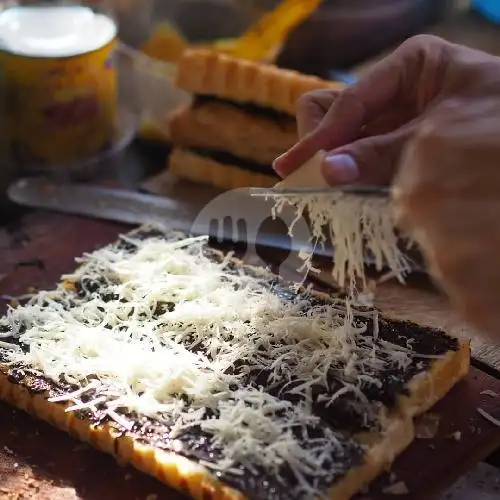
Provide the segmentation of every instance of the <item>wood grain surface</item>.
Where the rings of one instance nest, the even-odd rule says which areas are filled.
[[[136,500],[180,499],[184,498],[158,482],[130,469],[118,466],[113,459],[80,444],[72,438],[40,421],[0,403],[0,498],[36,500]],[[491,395],[481,394],[485,389],[500,394],[500,381],[474,368],[467,379],[459,385],[431,411],[440,418],[437,436],[428,440],[417,440],[397,461],[392,474],[381,478],[364,498],[375,500],[387,500],[395,496],[381,493],[390,482],[404,481],[411,493],[403,498],[414,500],[426,500],[455,481],[462,473],[487,456],[500,445],[500,428],[494,426],[477,413],[477,408],[482,407],[498,417],[499,404]],[[25,218],[20,225],[0,233],[0,247],[3,257],[0,267],[0,292],[5,303],[13,296],[25,293],[30,287],[51,288],[62,274],[74,269],[74,258],[114,240],[120,232],[128,231],[126,227],[111,223],[43,213],[35,213]],[[414,305],[411,300],[406,306],[408,314],[418,301],[416,295]]]

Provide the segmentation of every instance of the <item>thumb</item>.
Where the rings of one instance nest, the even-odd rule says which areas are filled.
[[[413,133],[414,126],[405,126],[393,132],[386,134],[364,138],[342,147],[328,152],[322,164],[322,173],[328,184],[333,185],[353,183],[376,185],[387,185],[391,183],[397,169],[404,146]]]

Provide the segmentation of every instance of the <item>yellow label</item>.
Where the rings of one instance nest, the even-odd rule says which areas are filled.
[[[76,56],[59,58],[19,56],[5,51],[0,51],[0,65],[4,73],[4,84],[7,88],[8,123],[11,130],[10,139],[11,145],[17,158],[28,163],[57,164],[72,162],[84,159],[98,152],[113,140],[117,102],[116,73],[113,57],[116,41],[114,41],[95,51]]]

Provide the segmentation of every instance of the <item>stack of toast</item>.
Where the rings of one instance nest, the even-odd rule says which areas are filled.
[[[342,84],[333,82],[264,64],[244,60],[204,49],[194,49],[185,52],[178,65],[176,86],[194,95],[192,104],[180,110],[171,117],[169,125],[171,141],[174,147],[170,160],[170,171],[177,177],[223,189],[233,189],[245,187],[272,187],[279,179],[271,167],[274,159],[289,149],[298,139],[296,120],[296,102],[303,93],[318,89],[341,88]]]

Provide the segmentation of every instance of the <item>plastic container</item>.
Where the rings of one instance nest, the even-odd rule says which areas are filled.
[[[139,51],[122,43],[118,48],[117,54],[119,69],[119,91],[120,101],[126,104],[128,108],[137,118],[140,129],[155,129],[149,133],[155,135],[160,140],[168,140],[168,117],[181,106],[189,104],[191,100],[190,94],[176,88],[173,81],[175,69],[174,65],[150,58]]]
[[[39,175],[50,178],[55,181],[64,182],[74,181],[79,182],[93,180],[97,178],[114,178],[119,172],[122,167],[122,161],[124,152],[134,139],[138,131],[138,122],[137,115],[126,108],[119,108],[116,114],[113,128],[114,132],[109,143],[96,154],[78,159],[72,162],[47,165],[25,164],[17,172],[23,175]]]
[[[16,175],[42,173],[62,179],[88,178],[92,171],[104,170],[112,158],[132,141],[137,129],[138,114],[129,108],[118,92],[120,78],[115,56],[118,37],[117,24],[106,2],[57,0],[38,2],[27,0],[0,0],[0,76],[0,108],[5,108],[1,118],[4,139],[0,143],[1,163],[15,167]]]

